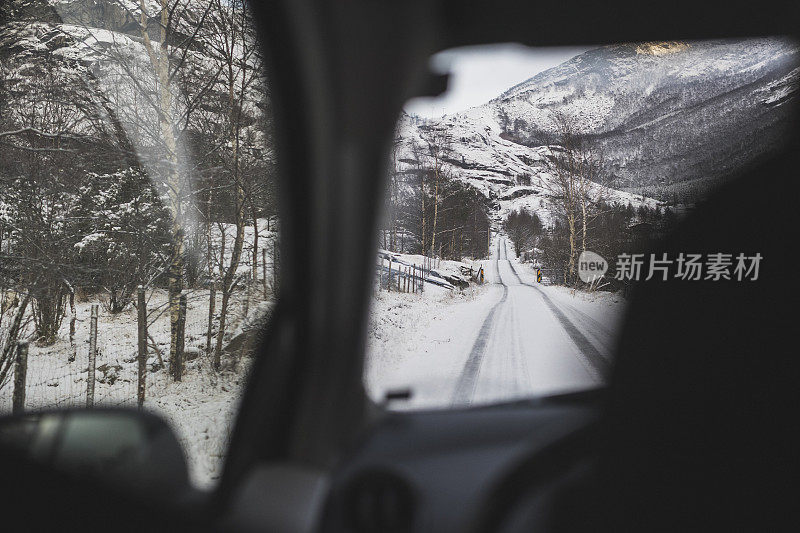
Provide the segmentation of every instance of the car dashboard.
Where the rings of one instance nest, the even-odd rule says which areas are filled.
[[[582,394],[568,397],[526,401],[452,411],[388,412],[379,423],[373,426],[349,459],[344,461],[333,476],[324,514],[322,532],[351,531],[362,533],[377,531],[470,531],[489,503],[493,493],[524,464],[537,461],[537,456],[570,436],[592,425],[597,418],[596,402],[587,399],[595,394]]]

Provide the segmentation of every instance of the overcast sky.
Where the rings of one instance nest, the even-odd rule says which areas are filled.
[[[569,47],[531,48],[512,44],[488,46],[468,47],[445,51],[435,55],[431,60],[432,70],[442,73],[451,72],[447,93],[437,98],[419,98],[409,101],[405,107],[406,111],[426,117],[435,117],[460,111],[482,104],[498,96],[506,90],[542,71],[553,67],[593,47]]]

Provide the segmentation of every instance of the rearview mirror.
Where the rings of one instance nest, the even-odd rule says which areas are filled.
[[[0,449],[16,451],[31,460],[76,476],[92,478],[124,490],[174,495],[189,488],[188,471],[182,448],[168,425],[155,415],[130,410],[114,409],[110,410],[70,410],[34,413],[0,419]]]

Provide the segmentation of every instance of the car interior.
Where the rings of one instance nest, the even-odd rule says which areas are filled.
[[[270,0],[251,2],[266,54],[274,104],[280,187],[282,277],[278,302],[265,329],[238,411],[219,486],[209,493],[190,487],[178,444],[159,418],[136,411],[97,409],[88,413],[117,421],[98,433],[124,433],[127,421],[145,428],[135,465],[122,472],[98,464],[80,467],[81,454],[100,459],[113,441],[87,434],[88,443],[78,438],[72,463],[47,442],[32,447],[26,424],[80,425],[79,411],[45,412],[32,418],[9,417],[0,422],[0,507],[8,530],[413,532],[622,531],[796,531],[799,525],[797,409],[800,399],[796,330],[794,259],[796,254],[799,140],[795,131],[779,154],[743,168],[681,222],[673,233],[649,246],[654,253],[741,251],[764,256],[758,283],[641,281],[634,288],[605,387],[488,405],[440,410],[391,410],[392,394],[381,403],[370,400],[362,384],[366,331],[386,162],[399,113],[407,99],[443,93],[448,77],[429,70],[429,57],[442,50],[471,45],[514,42],[534,47],[633,42],[649,39],[708,39],[768,35],[797,35],[800,9],[796,4],[731,2],[724,6],[691,2],[548,3],[513,1],[501,3],[412,0],[405,2]]]

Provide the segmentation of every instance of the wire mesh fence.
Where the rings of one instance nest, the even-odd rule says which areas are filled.
[[[37,329],[37,296],[35,281],[6,276],[0,279],[0,415],[54,409],[96,407],[140,407],[161,415],[171,425],[188,456],[190,478],[199,486],[211,486],[219,475],[234,418],[258,336],[271,311],[279,283],[280,259],[276,221],[259,219],[258,240],[253,226],[245,226],[245,243],[235,267],[226,317],[226,326],[220,342],[220,365],[214,365],[223,296],[222,281],[231,267],[236,229],[232,224],[213,224],[211,233],[212,255],[201,254],[191,277],[188,265],[186,272],[185,306],[181,380],[177,382],[170,366],[171,323],[167,288],[147,287],[144,306],[139,305],[137,295],[119,311],[119,299],[113,302],[109,288],[73,284],[63,278],[58,299],[58,325],[45,343]],[[18,342],[28,341],[24,372],[17,371]],[[140,325],[145,323],[147,332],[140,349]],[[139,309],[146,308],[144,321],[139,319]]]
[[[24,380],[24,410],[33,410],[91,406],[136,407],[139,403],[139,382],[142,369],[145,388],[145,401],[162,394],[175,380],[169,369],[171,330],[167,291],[160,289],[147,290],[145,299],[147,328],[145,363],[141,368],[139,362],[138,307],[134,305],[120,313],[113,314],[96,298],[76,302],[73,310],[65,319],[57,341],[49,346],[28,345],[26,376]],[[248,348],[248,340],[269,308],[273,289],[245,275],[241,287],[232,293],[223,348],[230,364],[235,365]],[[209,317],[211,289],[198,289],[185,292],[186,308],[182,373],[210,368],[209,346],[214,350],[222,295],[218,290],[214,296],[217,315]],[[11,412],[14,399],[14,372],[9,372],[0,389],[0,412]],[[74,334],[67,333],[74,328]]]

